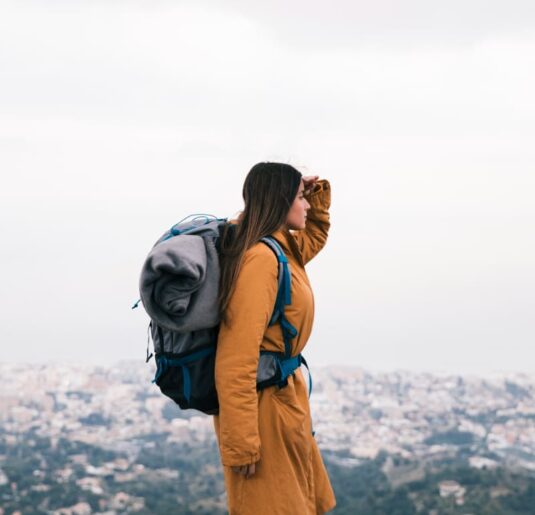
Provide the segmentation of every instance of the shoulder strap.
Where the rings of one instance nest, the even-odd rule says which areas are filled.
[[[291,279],[290,266],[287,258],[279,243],[270,235],[259,240],[264,243],[275,253],[279,265],[278,278],[278,290],[273,313],[270,322],[270,326],[279,321],[282,331],[285,347],[285,358],[291,357],[291,340],[297,336],[298,332],[294,326],[290,324],[285,315],[285,306],[291,304]]]

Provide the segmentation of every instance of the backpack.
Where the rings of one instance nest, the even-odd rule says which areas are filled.
[[[140,298],[132,308],[136,308],[141,300],[150,320],[148,329],[146,362],[150,361],[149,344],[152,338],[155,359],[157,367],[153,382],[182,409],[194,409],[212,415],[219,412],[214,370],[219,323],[218,315],[219,265],[218,257],[220,236],[228,220],[210,215],[190,215],[176,224],[159,238],[148,255],[143,265],[140,278]],[[269,236],[261,239],[275,254],[279,265],[278,276],[278,289],[273,312],[269,325],[280,323],[285,346],[285,352],[260,351],[257,373],[257,391],[275,385],[281,388],[287,385],[288,378],[302,364],[308,367],[303,355],[291,356],[291,341],[298,333],[285,316],[285,306],[291,304],[291,276],[288,261],[279,243]],[[309,373],[309,396],[312,386]]]

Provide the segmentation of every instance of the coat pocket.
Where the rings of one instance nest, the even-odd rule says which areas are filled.
[[[272,395],[273,401],[277,404],[276,415],[279,420],[280,439],[283,443],[289,456],[298,464],[302,464],[304,474],[311,449],[312,438],[310,417],[308,406],[302,403],[308,403],[308,398],[303,399],[297,394],[294,383],[295,378],[289,378],[288,385],[280,389],[275,387]]]

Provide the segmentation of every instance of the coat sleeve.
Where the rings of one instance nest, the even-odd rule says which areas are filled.
[[[316,182],[312,191],[305,195],[305,197],[311,206],[307,214],[307,220],[305,229],[293,233],[300,251],[304,265],[315,257],[324,246],[326,242],[330,225],[330,219],[329,210],[331,202],[331,194],[330,183],[324,179]]]
[[[278,287],[278,263],[275,255],[268,247],[261,243],[246,252],[236,284],[227,309],[228,321],[220,324],[216,355],[215,376],[219,402],[219,441],[222,463],[226,466],[238,466],[254,463],[260,459],[260,441],[258,425],[258,396],[256,388],[256,377],[259,358],[260,346],[273,311]]]

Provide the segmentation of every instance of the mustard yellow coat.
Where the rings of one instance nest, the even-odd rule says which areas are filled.
[[[260,350],[285,351],[280,324],[267,327],[274,308],[277,291],[278,263],[275,255],[264,243],[258,243],[247,251],[228,308],[228,322],[221,324],[217,347],[215,376],[220,408],[220,414],[213,419],[222,461],[230,515],[315,515],[327,512],[335,507],[335,497],[316,442],[313,438],[307,384],[300,368],[288,380],[288,385],[280,389],[275,386],[256,392],[256,373]],[[325,245],[329,228],[330,186],[327,180],[320,180],[306,197],[311,206],[308,212],[306,228],[297,232],[279,231],[273,234],[284,250],[291,268],[292,304],[285,311],[288,321],[298,329],[298,336],[292,340],[292,356],[298,355],[303,350],[311,333],[314,315],[314,302],[312,290],[304,267]],[[255,474],[250,479],[233,472],[230,467],[244,465],[257,462]]]

